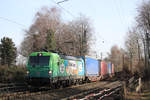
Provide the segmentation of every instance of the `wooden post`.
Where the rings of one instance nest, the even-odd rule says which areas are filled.
[[[124,87],[123,86],[124,89],[124,99],[126,100],[127,94],[126,82],[123,83]]]

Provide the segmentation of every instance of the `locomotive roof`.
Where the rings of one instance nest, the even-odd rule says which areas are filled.
[[[73,60],[82,60],[82,57],[78,56],[79,57],[68,56],[60,54],[58,54],[61,58],[66,59],[70,60],[68,59]],[[37,56],[38,54],[42,54],[44,56],[50,56],[50,54],[56,54],[58,53],[46,52],[34,52],[29,55],[31,56]]]
[[[50,54],[50,52],[34,52],[29,55],[31,56],[37,56],[38,54],[42,54],[44,56],[49,56]]]
[[[82,57],[76,57],[72,56],[60,55],[60,57],[64,59],[77,60],[83,60]]]

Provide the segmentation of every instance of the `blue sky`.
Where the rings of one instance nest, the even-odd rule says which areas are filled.
[[[138,5],[143,1],[141,0],[70,0],[66,2],[61,4],[62,7],[66,9],[70,12],[76,17],[79,17],[80,12],[89,18],[90,18],[91,23],[93,28],[94,28],[94,35],[96,36],[97,40],[93,46],[92,46],[94,51],[99,51],[96,53],[100,54],[100,52],[103,52],[105,56],[105,54],[110,51],[111,46],[116,45],[120,47],[124,47],[125,36],[128,29],[130,27],[134,24],[134,19],[137,13],[136,12]],[[32,23],[34,18],[35,13],[42,7],[45,6],[51,7],[56,6],[59,8],[52,0],[1,0],[0,3],[0,38],[4,37],[5,36],[12,38],[18,48],[24,37],[24,30],[28,29]],[[61,10],[64,21],[69,21],[75,18],[70,15],[70,14],[66,13],[66,11],[62,10]],[[12,20],[23,25],[19,25],[6,20],[7,19]],[[57,2],[62,0],[55,0]]]

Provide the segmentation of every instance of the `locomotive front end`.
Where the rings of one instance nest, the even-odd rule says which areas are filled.
[[[27,82],[32,85],[44,85],[49,83],[51,79],[52,72],[50,66],[50,53],[44,52],[33,52],[35,53],[31,53],[28,59],[27,68]]]

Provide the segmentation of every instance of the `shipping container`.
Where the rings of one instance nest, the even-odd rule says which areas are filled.
[[[108,74],[112,74],[112,66],[111,62],[108,62],[107,66],[108,68]]]
[[[99,60],[98,59],[87,56],[84,57],[85,61],[85,66],[86,76],[99,76],[100,69],[99,65],[100,67]]]
[[[107,66],[106,62],[102,61],[101,62],[101,76],[103,76],[107,75],[108,71],[107,70]]]
[[[114,64],[112,64],[112,74],[114,74]]]

